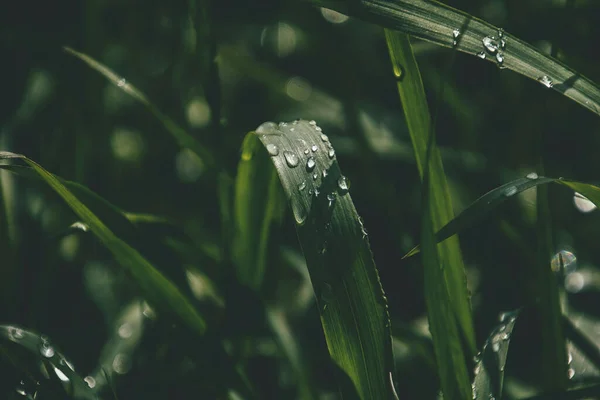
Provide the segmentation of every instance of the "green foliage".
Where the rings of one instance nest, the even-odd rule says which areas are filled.
[[[597,398],[599,393],[600,337],[597,301],[600,285],[597,253],[600,160],[597,156],[600,64],[593,50],[600,35],[598,8],[593,2],[505,2],[394,0],[317,0],[289,2],[185,1],[144,3],[91,1],[57,7],[47,2],[16,3],[0,15],[0,49],[6,62],[0,65],[0,313],[0,398],[164,399],[168,398],[245,399],[480,399]]]

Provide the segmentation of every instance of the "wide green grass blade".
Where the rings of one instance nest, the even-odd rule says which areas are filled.
[[[332,0],[309,0],[311,3],[355,16],[388,28],[394,29],[445,47],[454,47],[460,51],[483,58],[539,82],[544,86],[555,90],[597,114],[600,114],[600,86],[553,58],[534,47],[486,22],[434,0],[352,0],[348,1]],[[491,39],[486,48],[483,43],[485,38]],[[500,39],[504,39],[505,47],[500,46]]]
[[[19,159],[28,164],[56,193],[60,195],[67,204],[109,250],[120,264],[130,272],[140,287],[145,297],[159,308],[171,313],[178,317],[185,325],[198,334],[204,334],[206,327],[205,321],[197,312],[190,302],[171,281],[164,276],[137,251],[116,235],[54,175],[50,173],[35,162],[22,155],[6,152],[0,152],[0,159]]]
[[[216,161],[211,152],[195,138],[166,115],[159,110],[148,98],[145,94],[110,69],[89,56],[65,46],[64,51],[76,57],[101,74],[126,93],[141,103],[160,121],[163,126],[177,141],[180,146],[184,148],[188,148],[198,155],[207,167],[213,166]]]
[[[505,368],[511,336],[518,316],[518,312],[504,313],[501,323],[494,329],[486,341],[480,354],[477,355],[474,370],[475,377],[472,387],[473,394],[472,399],[501,399],[503,387]]]
[[[357,395],[362,399],[391,399],[396,397],[393,385],[393,364],[391,334],[387,304],[372,256],[366,233],[348,192],[348,183],[341,173],[333,148],[328,139],[314,121],[298,121],[278,124],[267,122],[247,137],[245,146],[255,146],[247,141],[261,141],[267,150],[252,158],[270,156],[293,213],[299,238],[307,263],[316,295],[325,336],[332,359],[350,379],[355,388],[344,386],[340,388],[346,399]],[[269,181],[271,172],[263,170],[251,184],[261,186],[260,180]]]
[[[458,239],[454,238],[432,248],[433,254],[426,254],[424,260],[426,289],[425,293],[430,322],[441,329],[432,328],[432,333],[443,390],[449,398],[458,398],[464,394],[469,382],[465,367],[465,359],[471,359],[475,352],[475,338],[463,260]],[[424,171],[429,171],[427,178],[428,201],[425,205],[427,216],[426,221],[431,224],[423,233],[437,231],[454,217],[451,198],[440,155],[435,143],[428,144],[428,139],[431,132],[431,121],[420,73],[408,37],[402,33],[386,30],[385,33],[393,68],[417,163],[421,177],[425,181]],[[456,317],[457,329],[450,328],[446,331],[443,327],[448,324],[453,325]],[[428,159],[428,145],[432,146],[430,151]],[[466,344],[465,349],[461,346],[462,341]],[[425,163],[429,158],[429,168]],[[428,209],[427,204],[431,204],[431,210]]]
[[[51,342],[47,337],[22,328],[18,326],[10,325],[0,325],[0,337],[15,343],[26,349],[46,365],[49,372],[53,373],[52,376],[59,380],[69,396],[76,399],[95,400],[98,396],[75,370],[73,365]]]
[[[246,136],[242,146],[242,156],[238,168],[235,186],[234,213],[235,233],[233,247],[233,258],[238,271],[237,275],[240,282],[256,290],[260,288],[266,270],[267,260],[267,254],[271,225],[282,219],[284,205],[276,172],[271,167],[269,158],[257,156],[259,152],[264,152],[262,145],[251,136]],[[256,179],[265,175],[266,171],[271,173],[264,179]]]
[[[494,209],[505,201],[524,191],[542,184],[553,183],[557,183],[570,188],[581,194],[587,198],[598,207],[600,204],[600,188],[591,184],[547,177],[539,176],[535,173],[531,173],[526,176],[507,183],[496,188],[483,195],[468,206],[457,216],[441,228],[436,234],[436,241],[441,242],[477,224],[489,214]],[[403,258],[408,258],[420,252],[420,245],[417,245],[406,254]]]

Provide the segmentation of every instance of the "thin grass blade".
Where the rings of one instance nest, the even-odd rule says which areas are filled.
[[[501,323],[491,333],[486,341],[480,354],[476,355],[474,371],[475,376],[472,388],[473,392],[472,399],[501,399],[503,387],[505,368],[511,336],[519,313],[516,311],[509,313],[504,313]]]
[[[235,233],[233,247],[233,255],[235,264],[238,269],[238,277],[241,282],[256,290],[260,288],[265,274],[267,262],[267,255],[271,226],[282,219],[284,204],[278,179],[275,170],[270,167],[271,162],[268,158],[257,156],[258,152],[264,152],[263,145],[252,136],[246,136],[242,146],[242,157],[238,167],[235,188],[234,213]],[[260,175],[265,176],[265,171],[271,172],[265,179],[257,179]]]
[[[51,342],[47,337],[14,325],[0,325],[0,337],[15,343],[26,349],[37,357],[48,366],[49,372],[53,372],[55,376],[59,379],[67,394],[71,397],[77,399],[94,400],[99,398],[83,378],[76,372],[73,365]]]
[[[214,165],[216,161],[211,152],[195,138],[166,115],[159,110],[148,98],[145,94],[110,69],[88,55],[78,52],[68,47],[64,47],[64,51],[76,57],[101,74],[126,93],[142,104],[160,121],[163,126],[177,141],[180,146],[184,148],[188,148],[198,155],[205,165],[209,167]]]
[[[600,87],[589,79],[531,45],[515,37],[488,23],[461,11],[436,1],[410,0],[353,0],[349,1],[331,0],[308,0],[313,4],[326,7],[361,18],[387,28],[394,29],[445,47],[453,47],[458,50],[497,64],[501,68],[506,68],[539,82],[545,87],[555,90],[593,112],[600,115]]]
[[[47,171],[35,162],[22,155],[6,152],[0,152],[0,159],[20,159],[29,165],[56,193],[60,195],[67,204],[111,252],[118,262],[131,273],[146,298],[160,308],[176,316],[193,331],[200,335],[205,332],[206,324],[203,317],[199,315],[186,296],[181,293],[179,289],[137,251],[121,239],[85,205],[55,176]]]
[[[366,232],[348,192],[348,182],[341,173],[332,145],[314,121],[297,121],[290,123],[265,123],[248,136],[247,141],[260,141],[267,149],[260,155],[271,158],[295,219],[297,232],[307,263],[316,296],[324,332],[330,354],[335,363],[353,384],[353,388],[340,384],[340,392],[347,398],[376,399],[394,399],[392,343],[387,304],[372,256]],[[264,171],[253,179],[268,181],[270,172]],[[344,382],[343,375],[338,382]]]
[[[555,183],[571,188],[587,198],[598,207],[600,204],[600,188],[591,184],[579,182],[540,176],[532,172],[526,176],[507,183],[496,188],[483,195],[471,204],[457,216],[441,228],[436,234],[436,241],[441,242],[477,224],[484,218],[494,209],[508,199],[524,191],[542,184]],[[406,254],[402,258],[408,258],[420,252],[420,245],[417,245]]]
[[[426,289],[425,293],[433,339],[438,359],[438,367],[444,392],[450,398],[458,398],[462,395],[470,392],[468,375],[465,368],[465,360],[472,358],[475,353],[475,338],[463,260],[458,240],[454,238],[430,249],[436,254],[424,254],[424,260]],[[408,126],[419,171],[423,181],[429,182],[425,187],[428,194],[425,209],[429,203],[433,209],[426,211],[425,221],[430,224],[423,232],[424,236],[429,230],[435,232],[454,218],[452,202],[440,155],[434,141],[428,144],[431,131],[431,120],[419,69],[417,64],[407,35],[389,30],[385,30],[386,39],[399,92]],[[461,343],[466,344],[464,351]],[[457,322],[451,322],[455,317]]]

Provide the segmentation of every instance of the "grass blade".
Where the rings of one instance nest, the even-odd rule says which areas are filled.
[[[429,250],[433,253],[424,255],[423,261],[425,269],[426,297],[430,322],[443,390],[447,398],[461,398],[470,392],[468,375],[465,366],[465,359],[471,359],[475,352],[475,338],[461,250],[457,237],[445,242],[436,247],[432,232],[433,245]],[[440,155],[435,143],[431,143],[428,157],[428,140],[431,129],[429,111],[419,70],[407,35],[387,30],[385,34],[398,87],[420,175],[426,184],[425,189],[428,193],[426,205],[431,204],[431,210],[426,206],[424,221],[428,226],[423,228],[423,238],[429,240],[428,231],[434,232],[453,219],[452,202]],[[463,339],[467,349],[462,348]],[[430,166],[425,166],[428,159]]]
[[[260,288],[266,270],[269,236],[271,225],[281,220],[284,208],[280,192],[281,191],[275,170],[270,167],[270,160],[265,157],[258,157],[256,153],[264,151],[261,144],[251,136],[246,136],[242,146],[242,157],[238,167],[235,195],[235,234],[233,248],[233,256],[238,272],[238,279],[243,283],[256,290]],[[255,178],[265,170],[271,173],[263,180]]]
[[[540,176],[534,173],[532,173],[523,178],[520,178],[500,186],[490,191],[473,202],[457,216],[441,228],[436,234],[436,241],[441,242],[453,236],[478,223],[495,208],[510,198],[524,191],[542,184],[553,183],[557,183],[570,188],[581,194],[587,198],[598,207],[600,204],[600,188],[590,184]],[[403,258],[408,258],[420,252],[420,246],[417,245],[406,254]]]
[[[494,398],[501,399],[503,386],[504,374],[510,340],[518,316],[518,312],[505,313],[500,325],[495,328],[490,335],[485,343],[481,352],[476,358],[476,363],[474,371],[475,375],[472,390],[474,399],[490,399]]]
[[[65,52],[76,57],[101,74],[126,93],[141,103],[160,121],[163,126],[177,141],[181,147],[188,148],[198,155],[206,166],[210,167],[214,165],[216,161],[211,152],[200,143],[191,135],[177,124],[169,117],[164,114],[149,100],[145,94],[110,69],[89,56],[85,54],[78,52],[68,47],[64,47]]]
[[[555,90],[595,113],[600,115],[600,87],[569,67],[532,46],[486,22],[437,1],[409,0],[359,0],[344,2],[337,0],[309,0],[314,4],[359,17],[387,28],[394,29],[445,47],[454,47],[460,51],[483,58],[539,82],[544,86]],[[486,47],[483,42],[486,37],[491,39]],[[500,38],[504,40],[506,46],[501,46]]]
[[[393,387],[393,364],[391,334],[386,301],[372,256],[366,234],[349,194],[346,180],[341,173],[333,147],[314,121],[297,121],[292,123],[265,123],[247,137],[247,141],[261,141],[267,150],[262,156],[270,155],[287,199],[290,203],[296,224],[297,232],[307,263],[316,295],[326,340],[332,359],[350,379],[355,389],[345,387],[341,388],[342,393],[352,399],[357,395],[362,399],[388,399],[396,397]],[[255,176],[255,185],[260,179],[269,180],[268,175]]]
[[[170,280],[164,276],[137,251],[117,236],[55,176],[47,171],[35,162],[22,155],[6,152],[0,152],[0,159],[20,159],[29,165],[56,193],[60,195],[67,204],[111,252],[117,261],[132,274],[133,278],[137,282],[146,298],[160,308],[175,315],[194,332],[201,334],[205,333],[206,325],[204,319],[200,316],[189,301]]]
[[[23,347],[36,356],[45,364],[48,363],[51,371],[55,373],[68,394],[72,397],[78,399],[97,399],[97,395],[94,392],[84,380],[75,370],[72,363],[44,336],[13,325],[0,325],[0,336]]]

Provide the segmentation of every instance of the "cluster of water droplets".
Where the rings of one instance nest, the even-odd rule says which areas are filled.
[[[544,75],[540,77],[536,80],[547,88],[552,88],[554,84],[551,78],[550,78],[546,75]]]
[[[38,394],[37,391],[40,384],[39,382],[35,382],[35,385],[29,385],[23,380],[21,380],[15,389],[16,393],[24,398],[28,400],[32,400],[36,399]],[[34,387],[29,387],[32,386]]]
[[[506,48],[506,40],[504,36],[504,32],[502,29],[498,29],[497,37],[495,36],[486,36],[482,39],[482,43],[484,50],[476,54],[478,57],[484,59],[488,56],[494,57],[497,63],[498,67],[502,69],[505,68],[504,63],[505,55],[504,57],[504,52]]]

